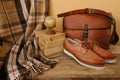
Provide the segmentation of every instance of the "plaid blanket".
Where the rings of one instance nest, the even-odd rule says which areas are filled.
[[[38,45],[38,37],[33,33],[37,30],[40,30],[44,28],[43,25],[44,19],[48,12],[48,0],[0,0],[0,19],[1,17],[0,24],[0,45],[2,46],[4,45],[3,42],[6,42],[11,44],[10,47],[6,61],[6,65],[7,79],[12,80],[26,80],[31,79],[36,76],[40,74],[41,74],[49,69],[54,67],[58,62],[58,60],[54,59],[49,59],[44,56],[41,52],[40,48]],[[9,39],[10,37],[10,41]]]

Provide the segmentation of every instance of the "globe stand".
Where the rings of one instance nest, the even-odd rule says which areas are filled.
[[[47,29],[46,33],[48,34],[52,34],[50,35],[55,34],[57,33],[52,29]]]

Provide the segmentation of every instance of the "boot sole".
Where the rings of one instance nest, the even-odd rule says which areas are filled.
[[[116,59],[109,59],[105,60],[105,63],[111,64],[116,63]]]
[[[67,55],[72,58],[76,61],[81,65],[92,69],[100,70],[105,68],[105,66],[94,66],[87,64],[84,63],[80,61],[73,55],[68,51],[65,49],[63,49],[63,52]]]

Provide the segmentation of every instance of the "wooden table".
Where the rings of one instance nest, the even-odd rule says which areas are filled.
[[[120,45],[115,45],[117,46],[111,46],[110,52],[111,51],[116,54],[117,58],[117,62],[114,64],[107,64],[105,65],[105,69],[101,70],[90,69],[82,66],[80,65],[75,61],[71,58],[64,54],[58,57],[55,57],[60,60],[60,64],[59,62],[54,69],[51,69],[46,72],[42,75],[38,76],[35,80],[37,79],[40,80],[120,80]]]

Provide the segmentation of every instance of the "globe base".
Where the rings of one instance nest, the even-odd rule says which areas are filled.
[[[51,29],[48,29],[47,32],[47,34],[52,34],[50,35],[55,34],[57,33],[53,30]]]

